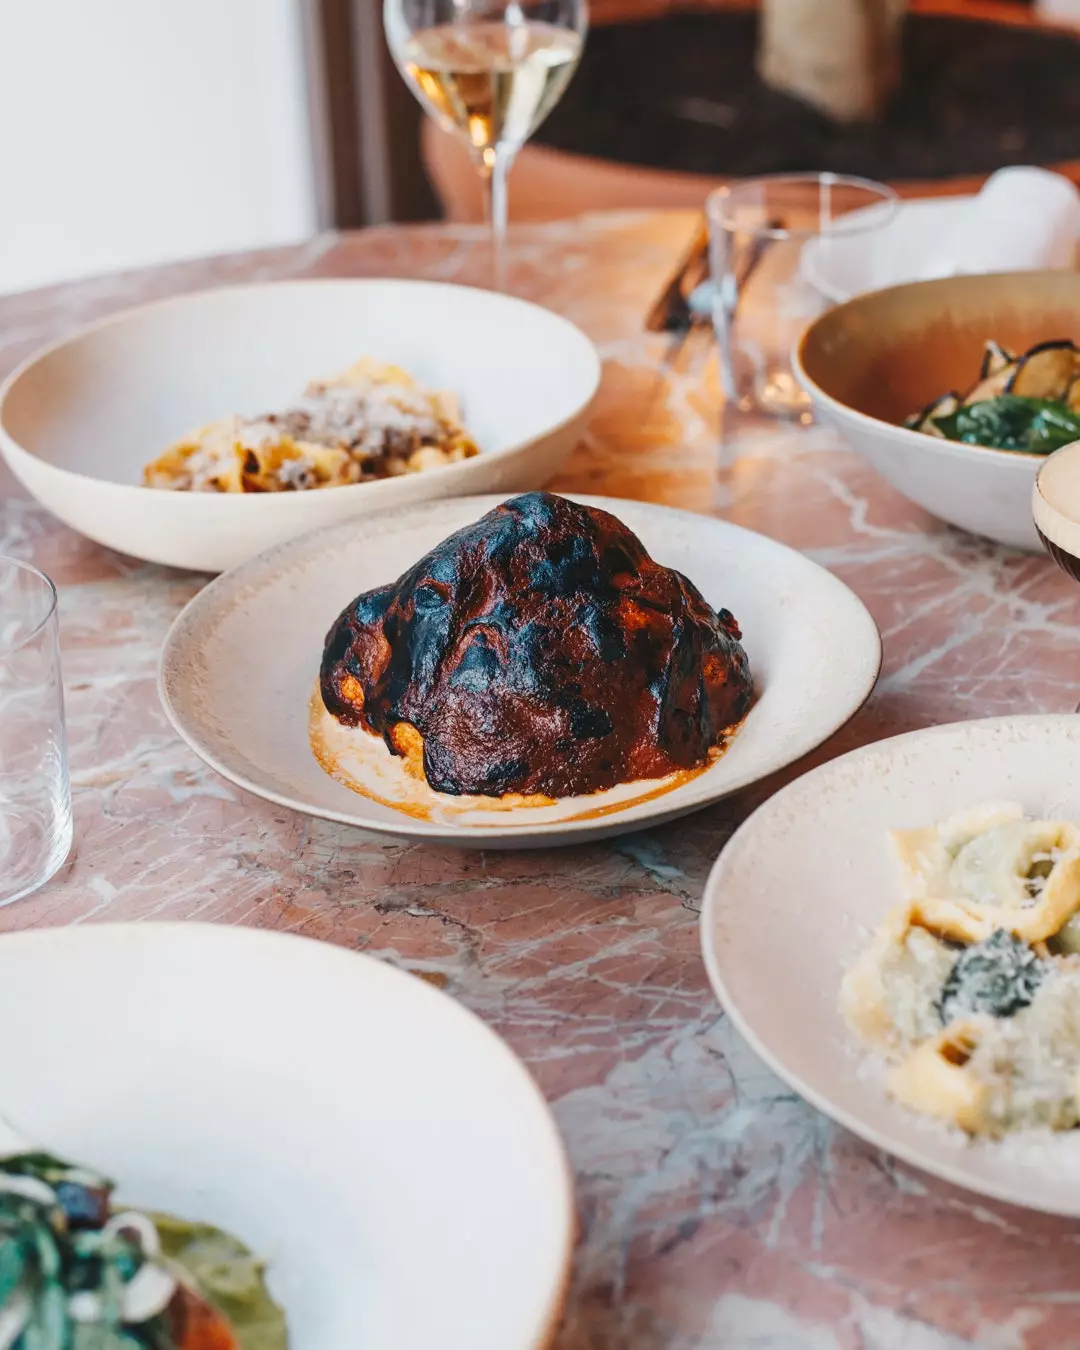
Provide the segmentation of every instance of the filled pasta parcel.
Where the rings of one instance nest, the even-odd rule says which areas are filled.
[[[1001,1136],[1025,1128],[1073,1129],[1080,1119],[1080,829],[1073,822],[1030,818],[1017,803],[986,804],[926,827],[892,832],[890,838],[901,897],[845,974],[840,1008],[859,1041],[885,1058],[885,1089],[903,1106],[974,1135]]]

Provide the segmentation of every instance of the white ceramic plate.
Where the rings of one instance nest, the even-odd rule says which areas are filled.
[[[220,571],[305,531],[414,502],[486,491],[516,491],[540,486],[554,475],[579,436],[599,382],[600,360],[591,342],[567,320],[527,302],[481,290],[435,283],[389,280],[312,280],[209,290],[140,307],[106,319],[28,359],[0,388],[0,450],[23,485],[60,519],[98,542],[139,558],[202,571]],[[427,386],[455,391],[482,454],[458,465],[373,483],[301,493],[247,494],[186,493],[142,488],[142,468],[177,438],[224,414],[269,412],[300,393],[311,379],[335,374],[365,355],[401,365]]]
[[[433,1350],[540,1350],[555,1331],[574,1233],[571,1186],[561,1143],[545,1102],[519,1061],[478,1018],[418,978],[328,944],[252,930],[195,924],[145,924],[38,930],[0,937],[0,1019],[10,1033],[0,1040],[0,1110],[24,1136],[120,1180],[119,1199],[223,1225],[268,1260],[271,1288],[287,1311],[295,1350]]]
[[[880,666],[880,641],[873,621],[860,601],[840,581],[801,555],[766,538],[712,518],[629,501],[577,497],[611,512],[637,533],[654,558],[687,574],[713,605],[731,608],[741,626],[760,695],[728,751],[705,772],[671,791],[598,818],[539,823],[529,808],[518,808],[483,826],[417,819],[351,791],[321,770],[308,744],[307,709],[328,628],[355,595],[393,580],[452,532],[476,520],[501,499],[490,497],[436,503],[293,541],[213,582],[194,599],[177,621],[164,644],[160,685],[166,712],[189,745],[218,772],[264,798],[307,813],[384,832],[475,846],[541,846],[612,834],[686,813],[746,786],[802,756],[842,726],[869,694]]]
[[[929,824],[966,807],[993,800],[1017,800],[1031,813],[1080,821],[1080,716],[1047,715],[978,720],[907,734],[854,751],[815,769],[768,800],[733,836],[710,875],[701,920],[703,951],[714,989],[738,1028],[769,1066],[806,1099],[863,1138],[926,1171],[988,1196],[1044,1211],[1080,1216],[1080,1132],[974,1143],[907,1112],[887,1099],[879,1083],[859,1070],[865,1058],[847,1031],[837,1007],[842,973],[898,896],[885,836],[889,829]]]

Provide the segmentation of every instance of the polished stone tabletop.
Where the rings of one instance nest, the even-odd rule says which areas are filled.
[[[490,1020],[529,1065],[555,1110],[576,1174],[581,1236],[559,1350],[1069,1350],[1080,1345],[1080,1228],[989,1203],[917,1174],[836,1128],[764,1070],[727,1022],[709,989],[698,951],[697,912],[707,871],[731,830],[780,779],[677,823],[590,846],[534,852],[472,853],[413,845],[294,815],[245,795],[207,769],[174,735],[157,703],[157,652],[169,624],[206,578],[141,564],[82,540],[27,500],[6,475],[0,478],[0,549],[43,567],[59,584],[77,839],[69,862],[43,891],[0,913],[0,929],[101,920],[197,919],[291,931],[365,951],[423,975]],[[995,713],[1076,710],[1080,696],[1080,590],[1043,558],[1008,552],[949,530],[904,501],[826,431],[723,419],[709,342],[695,337],[678,353],[640,320],[693,227],[687,216],[619,215],[514,229],[511,290],[566,314],[597,342],[605,363],[602,391],[587,433],[556,486],[711,511],[799,548],[845,580],[870,607],[884,638],[885,665],[876,693],[849,725],[802,766],[901,730]],[[4,373],[33,349],[89,319],[147,299],[223,282],[301,276],[395,275],[483,283],[488,272],[484,232],[471,227],[419,226],[323,237],[299,247],[91,280],[0,300],[0,366]]]

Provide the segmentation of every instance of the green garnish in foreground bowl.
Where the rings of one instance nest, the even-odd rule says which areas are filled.
[[[952,413],[932,418],[933,424],[945,439],[971,444],[1044,455],[1080,438],[1080,416],[1058,401],[1006,394],[994,399],[962,406]]]
[[[0,1156],[0,1350],[288,1350],[285,1316],[268,1293],[260,1264],[237,1239],[208,1226],[113,1207],[109,1180],[27,1146],[0,1120],[4,1156]]]

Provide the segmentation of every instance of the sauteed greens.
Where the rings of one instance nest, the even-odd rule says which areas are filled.
[[[938,430],[946,439],[977,445],[1023,451],[1034,454],[1046,454],[1080,438],[1080,416],[1070,410],[1062,403],[1050,400],[1029,398],[1006,394],[995,399],[959,407],[955,412],[933,419]]]
[[[1080,350],[1068,339],[1038,344],[1018,358],[994,342],[988,342],[978,381],[964,396],[952,391],[938,398],[926,408],[906,419],[904,426],[948,440],[1044,456],[1080,437]]]

